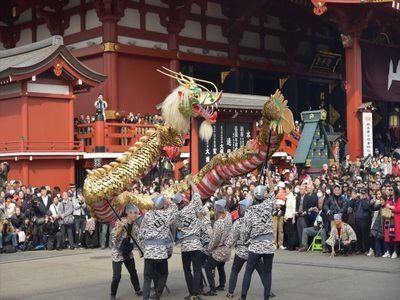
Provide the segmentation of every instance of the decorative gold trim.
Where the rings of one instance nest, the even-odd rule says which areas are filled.
[[[107,42],[102,44],[102,48],[104,52],[118,52],[119,46],[117,43],[111,42]]]

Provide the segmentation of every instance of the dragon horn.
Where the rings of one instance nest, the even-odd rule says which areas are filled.
[[[176,72],[167,68],[163,66],[162,67],[163,69],[175,75],[175,76],[172,75],[158,69],[156,70],[159,72],[165,75],[175,79],[182,85],[185,85],[180,80],[194,84],[196,84],[205,90],[211,93],[211,92],[208,88],[203,85],[196,83],[198,82],[202,82],[210,84],[215,90],[216,95],[218,95],[217,99],[219,98],[222,93],[223,92],[219,92],[217,87],[213,82],[202,79],[197,78],[182,74],[181,72]]]
[[[186,81],[188,80],[182,78],[178,78],[178,76],[175,76],[167,73],[158,69],[156,69],[158,72],[164,75],[174,79],[178,81],[179,84],[184,86],[188,87],[190,86],[190,82]],[[163,68],[165,68],[164,66]]]

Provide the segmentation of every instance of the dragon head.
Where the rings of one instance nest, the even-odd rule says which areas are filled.
[[[199,135],[204,140],[210,140],[212,133],[212,129],[211,124],[215,123],[217,118],[217,108],[222,92],[218,90],[215,84],[206,80],[198,79],[185,75],[179,72],[174,72],[164,67],[162,68],[167,71],[157,70],[161,73],[172,78],[176,79],[180,86],[175,89],[164,101],[162,105],[162,114],[166,124],[172,127],[182,133],[185,133],[189,130],[191,117],[202,117],[204,120],[200,126]],[[201,83],[206,83],[213,87],[214,91],[211,91]]]
[[[275,131],[279,134],[283,134],[283,133],[287,134],[294,130],[294,124],[293,115],[291,111],[287,105],[288,100],[285,100],[280,90],[276,90],[275,94],[271,95],[269,100],[265,104],[263,108],[262,114],[263,118],[269,121],[269,129]]]

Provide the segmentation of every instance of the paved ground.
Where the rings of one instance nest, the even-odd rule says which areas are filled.
[[[369,258],[364,256],[336,257],[332,259],[325,255],[318,253],[299,253],[284,251],[280,251],[275,256],[273,272],[273,290],[277,295],[277,300],[335,299],[392,300],[400,300],[400,259]],[[109,250],[65,250],[61,252],[34,252],[0,255],[0,299],[35,299],[39,300],[56,299],[108,299],[111,274],[111,263]],[[162,299],[182,299],[187,293],[181,266],[179,251],[177,248],[176,253],[169,261],[170,271],[168,285],[172,291],[171,295],[167,295]],[[135,299],[126,270],[124,270],[118,293],[118,299]],[[257,274],[253,279],[248,299],[262,299],[261,284]],[[136,257],[140,277],[142,279],[143,261]],[[220,292],[218,297],[208,297],[213,300],[225,299],[225,293]],[[226,267],[228,277],[231,265],[231,261]],[[239,291],[242,276],[239,280]]]

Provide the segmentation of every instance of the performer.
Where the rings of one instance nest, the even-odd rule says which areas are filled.
[[[214,274],[213,273],[216,267],[220,266],[222,270],[222,268],[229,259],[231,250],[226,245],[226,241],[232,226],[232,219],[230,214],[226,212],[226,199],[221,199],[216,201],[215,202],[216,219],[214,226],[209,247],[211,254],[207,259],[205,264],[205,268],[206,274],[210,289],[205,295],[209,296],[213,296],[217,295],[216,291]],[[225,272],[222,272],[220,280],[220,284],[224,285],[226,280],[225,276]]]
[[[147,212],[144,217],[140,226],[139,237],[144,242],[144,274],[143,295],[143,299],[148,300],[150,297],[150,286],[152,279],[155,283],[155,299],[160,299],[167,281],[168,273],[168,263],[167,259],[172,255],[172,247],[173,243],[171,234],[170,227],[173,222],[177,211],[177,207],[170,199],[166,199],[163,195],[159,195],[153,199],[155,209]]]
[[[247,198],[239,202],[239,219],[235,221],[230,232],[227,242],[227,247],[235,247],[235,251],[236,251],[230,275],[228,292],[226,296],[228,298],[233,298],[239,272],[248,258],[248,249],[247,238],[245,235],[245,226],[243,218],[246,210],[250,207],[252,203],[252,199]],[[260,277],[264,284],[263,266],[260,260],[255,267],[260,276]]]
[[[202,244],[200,239],[201,229],[201,225],[200,221],[197,217],[197,214],[203,212],[202,202],[197,188],[193,182],[188,177],[188,183],[190,184],[193,195],[191,201],[185,203],[181,194],[179,193],[174,195],[173,200],[178,206],[179,210],[176,215],[175,224],[178,230],[180,236],[178,242],[181,246],[182,258],[182,262],[185,278],[189,293],[189,296],[185,297],[186,300],[191,300],[202,299],[199,297],[202,278],[202,273],[201,269],[202,265]],[[191,264],[193,268],[193,276],[191,270]]]
[[[201,255],[202,277],[203,280],[201,281],[200,292],[202,294],[204,294],[204,285],[206,279],[205,270],[205,263],[208,257],[210,256],[209,245],[211,238],[213,232],[208,207],[207,201],[203,206],[201,212],[197,213],[197,217],[200,223],[200,240],[202,244]]]
[[[130,275],[130,279],[135,291],[136,295],[140,296],[143,294],[141,290],[132,252],[134,243],[128,233],[138,241],[138,235],[139,229],[138,218],[140,211],[134,204],[128,204],[125,209],[126,217],[116,224],[111,233],[111,239],[113,247],[111,252],[113,273],[111,288],[111,299],[115,299],[121,276],[121,268],[123,263],[127,269]]]
[[[259,261],[262,260],[264,272],[264,277],[263,281],[264,285],[264,299],[268,300],[270,296],[272,273],[272,265],[274,253],[276,249],[276,246],[273,241],[272,217],[272,213],[274,209],[275,197],[273,191],[269,194],[266,185],[259,185],[254,190],[254,199],[256,203],[246,211],[244,218],[245,236],[250,239],[248,259],[242,285],[241,300],[245,300],[246,299],[251,280],[251,276]]]

